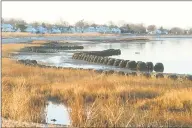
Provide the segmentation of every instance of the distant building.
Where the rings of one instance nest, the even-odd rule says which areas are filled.
[[[42,26],[38,26],[36,30],[37,30],[36,33],[40,33],[43,34],[48,33],[48,30]]]
[[[154,31],[148,31],[148,34],[155,35],[155,34],[159,35],[163,35],[168,34],[168,31],[166,30],[162,30],[158,29]]]
[[[112,27],[111,32],[114,33],[120,34],[121,32],[122,31],[118,28],[113,28]]]
[[[95,27],[88,27],[84,29],[84,32],[97,32]]]
[[[58,29],[62,32],[60,33],[69,33],[69,31],[70,27],[62,27]]]
[[[1,28],[2,30],[2,32],[14,32],[15,31],[13,26],[10,24],[2,24]]]
[[[58,33],[61,33],[61,30],[59,28],[55,27],[54,26],[51,30],[51,33],[56,33],[54,34]]]
[[[30,25],[25,26],[28,27],[24,30],[26,31],[24,32],[35,33],[38,31]]]
[[[20,28],[19,28],[14,32],[21,32]]]

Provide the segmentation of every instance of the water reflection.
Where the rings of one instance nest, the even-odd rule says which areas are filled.
[[[46,108],[46,123],[62,124],[63,125],[70,125],[70,121],[69,110],[64,104],[57,104],[50,101],[48,101],[48,104]],[[55,122],[52,121],[55,119]]]
[[[89,43],[91,44],[86,43],[83,50],[87,51],[94,51],[103,50],[111,48],[116,49],[121,49],[121,55],[115,56],[112,57],[114,58],[118,58],[122,59],[139,61],[143,61],[145,62],[150,61],[154,63],[161,62],[163,63],[165,68],[164,72],[169,73],[171,73],[192,74],[192,49],[191,51],[192,45],[192,38],[185,39],[181,38],[176,38],[164,39],[162,38],[163,41],[136,42],[116,43]],[[49,63],[53,65],[66,67],[67,66],[90,68],[90,67],[95,68],[106,68],[110,69],[115,67],[95,64],[82,61],[73,60],[71,59],[72,53],[67,52],[63,52],[56,55],[27,55],[17,56],[17,58],[20,58],[35,59],[41,62]],[[135,54],[135,52],[139,52],[141,54]]]

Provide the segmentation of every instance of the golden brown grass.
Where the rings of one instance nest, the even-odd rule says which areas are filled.
[[[70,69],[63,69],[43,68],[27,66],[19,64],[14,61],[7,58],[2,58],[2,112],[3,117],[6,117],[18,120],[33,121],[40,121],[38,113],[43,109],[46,98],[51,97],[58,98],[61,102],[65,102],[71,109],[70,115],[73,126],[98,127],[103,127],[107,126],[111,127],[140,126],[155,126],[153,127],[162,126],[192,126],[192,81],[176,81],[168,79],[155,79],[153,78],[149,79],[142,77],[130,77],[114,75],[107,75],[97,74],[91,71]]]
[[[117,34],[108,34],[94,33],[68,33],[54,34],[36,34],[24,32],[2,32],[2,36],[3,38],[14,37],[31,37],[46,36],[86,36],[84,37],[89,36],[112,36]]]
[[[42,43],[44,42],[40,41],[35,41],[35,43],[29,44],[23,44],[25,43],[21,44],[23,43],[17,44],[2,44],[2,57],[9,57],[10,55],[10,53],[15,52],[17,52],[19,49],[30,46],[39,46],[41,42]]]

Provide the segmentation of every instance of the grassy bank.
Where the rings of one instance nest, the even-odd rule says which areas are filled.
[[[157,79],[153,78],[149,79],[142,77],[136,77],[112,75],[107,75],[97,74],[92,71],[85,70],[65,69],[44,68],[27,66],[15,62],[15,61],[8,58],[2,58],[2,116],[4,117],[21,121],[26,121],[43,122],[40,113],[45,106],[45,102],[48,97],[59,99],[61,102],[65,102],[71,109],[70,115],[73,126],[99,127],[112,126],[120,127],[131,126],[173,126],[192,126],[192,81],[175,81],[168,79]],[[5,47],[10,44],[6,44],[1,47],[5,48],[3,52],[9,52],[13,50],[17,50],[24,46],[22,45],[14,48],[7,51]]]
[[[24,32],[2,32],[2,36],[3,38],[18,37],[37,37],[42,36],[47,37],[54,36],[52,37],[57,36],[73,36],[71,37],[76,36],[81,36],[85,37],[94,36],[92,37],[97,36],[112,36],[117,34],[109,34],[93,33],[69,33],[53,34],[36,34]]]

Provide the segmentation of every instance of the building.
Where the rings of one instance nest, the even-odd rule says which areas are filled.
[[[1,28],[2,30],[2,32],[14,32],[15,31],[14,27],[10,24],[2,24]]]
[[[56,33],[54,34],[58,33],[61,33],[61,30],[59,28],[55,27],[54,26],[51,30],[51,33]]]
[[[111,32],[114,33],[120,34],[121,32],[122,31],[118,28],[111,28]]]
[[[26,31],[24,32],[35,33],[38,31],[30,25],[25,26],[28,27],[24,30]]]
[[[35,29],[37,30],[36,33],[40,33],[43,34],[48,33],[48,32],[47,28],[44,28],[43,26],[39,26]]]

